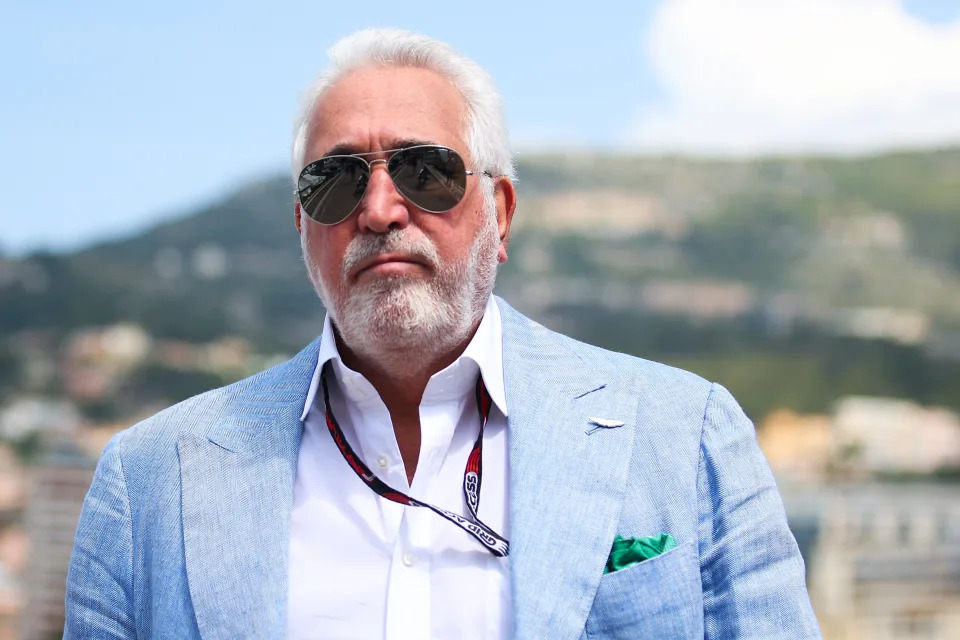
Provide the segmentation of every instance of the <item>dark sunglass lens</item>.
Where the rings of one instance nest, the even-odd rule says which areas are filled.
[[[320,159],[310,164],[301,172],[298,182],[298,190],[301,207],[314,220],[322,224],[332,225],[343,221],[350,215],[362,199],[369,177],[369,167],[362,159],[348,156],[333,156]]]
[[[448,148],[425,146],[400,150],[391,157],[388,166],[392,178],[398,190],[416,206],[426,211],[437,213],[450,210],[460,202],[464,196],[466,185],[466,173],[463,161],[458,153]]]

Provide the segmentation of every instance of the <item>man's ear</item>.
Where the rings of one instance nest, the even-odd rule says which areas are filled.
[[[302,233],[302,214],[299,200],[296,200],[294,208],[295,224],[298,234]]]
[[[509,235],[516,204],[516,192],[511,180],[507,177],[500,177],[496,179],[494,197],[497,211],[498,229],[500,238],[499,253],[499,262],[504,263],[508,260],[507,250],[509,242]]]

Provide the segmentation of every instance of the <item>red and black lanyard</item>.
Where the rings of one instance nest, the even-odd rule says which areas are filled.
[[[427,508],[471,534],[495,556],[503,557],[509,554],[509,542],[480,520],[478,516],[479,500],[482,477],[482,445],[484,429],[488,418],[492,401],[479,375],[476,387],[477,404],[481,420],[478,437],[468,458],[464,474],[463,489],[464,498],[473,519],[468,519],[449,511],[418,500],[392,488],[375,476],[353,450],[347,441],[331,410],[327,380],[328,361],[324,365],[321,375],[327,425],[333,439],[347,463],[363,482],[376,493],[384,498],[404,505]]]

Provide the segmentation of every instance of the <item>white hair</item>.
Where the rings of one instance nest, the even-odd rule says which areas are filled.
[[[294,127],[292,151],[292,178],[295,186],[305,162],[306,147],[313,117],[325,93],[337,80],[350,71],[373,66],[413,67],[430,70],[447,79],[459,93],[465,106],[466,120],[463,124],[463,137],[467,144],[473,170],[516,179],[515,170],[508,140],[507,128],[499,94],[490,75],[474,61],[462,55],[446,43],[421,35],[394,29],[365,29],[341,39],[328,52],[330,67],[320,73],[304,93]]]

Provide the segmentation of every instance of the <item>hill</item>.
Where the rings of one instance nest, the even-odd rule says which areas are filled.
[[[497,291],[544,323],[608,347],[684,365],[729,382],[757,412],[779,401],[817,410],[842,391],[866,389],[957,405],[952,364],[936,357],[954,353],[960,333],[960,147],[855,158],[795,157],[733,160],[595,155],[532,156],[519,158],[519,200],[509,262],[502,271]],[[62,338],[79,329],[125,320],[137,323],[155,337],[202,343],[227,335],[242,335],[264,352],[295,350],[318,333],[323,311],[306,278],[292,217],[292,192],[287,178],[278,176],[255,183],[189,215],[128,238],[102,243],[71,254],[35,254],[21,260],[0,260],[0,337],[8,341],[42,329]],[[783,372],[804,382],[805,390],[785,395],[767,388]],[[833,354],[850,352],[853,374],[826,374]]]

